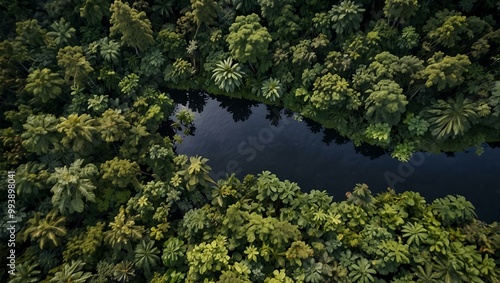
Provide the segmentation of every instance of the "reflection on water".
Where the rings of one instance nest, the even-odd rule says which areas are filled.
[[[429,201],[450,194],[458,194],[463,195],[474,204],[480,218],[488,222],[500,220],[500,207],[497,203],[500,198],[500,147],[499,143],[487,145],[483,156],[476,156],[473,149],[468,152],[434,154],[418,153],[407,163],[402,163],[390,157],[385,150],[372,146],[366,145],[355,147],[352,142],[340,136],[333,130],[325,129],[320,125],[308,119],[299,122],[293,119],[293,113],[284,109],[264,105],[250,101],[217,96],[213,98],[205,94],[192,92],[173,95],[175,101],[186,106],[195,112],[196,135],[185,137],[183,143],[177,146],[178,154],[201,155],[209,159],[214,178],[225,176],[226,172],[236,172],[238,177],[242,178],[247,174],[257,174],[267,169],[282,179],[288,179],[299,184],[304,191],[312,189],[326,190],[338,200],[343,200],[345,192],[351,190],[356,183],[367,183],[374,193],[385,190],[389,186],[394,187],[396,191],[411,190],[420,192]]]

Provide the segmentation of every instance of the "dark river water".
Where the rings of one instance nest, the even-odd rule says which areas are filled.
[[[195,112],[194,135],[184,137],[183,143],[177,146],[177,154],[200,155],[208,158],[215,179],[225,176],[226,172],[235,172],[240,179],[247,174],[258,174],[267,169],[283,180],[287,179],[299,184],[303,191],[315,189],[328,191],[338,201],[345,199],[345,192],[352,190],[356,183],[367,183],[374,194],[386,190],[389,186],[395,188],[398,193],[407,190],[418,191],[429,203],[436,198],[452,194],[462,195],[472,202],[480,219],[487,222],[500,221],[500,147],[486,144],[484,152],[481,156],[476,156],[474,147],[468,151],[451,154],[438,154],[416,153],[408,163],[401,163],[379,148],[370,146],[355,147],[350,141],[338,136],[334,131],[323,129],[319,124],[305,120],[300,122],[293,118],[293,113],[249,101],[219,97],[213,98],[201,93],[190,93],[188,98],[185,94],[173,96],[180,108],[187,107]]]

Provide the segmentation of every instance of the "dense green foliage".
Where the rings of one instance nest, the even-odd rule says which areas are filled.
[[[326,3],[319,1],[220,1],[206,0],[178,1],[164,0],[116,1],[102,0],[98,1],[50,0],[35,4],[23,3],[5,5],[3,28],[1,88],[11,94],[21,88],[33,97],[31,103],[57,102],[57,97],[66,101],[88,104],[89,109],[106,109],[110,102],[123,103],[108,93],[116,80],[121,80],[120,89],[130,95],[134,94],[134,86],[144,83],[177,89],[202,89],[212,93],[257,100],[269,104],[279,104],[335,130],[358,143],[376,144],[396,153],[392,155],[404,161],[415,151],[457,151],[486,142],[499,140],[498,93],[500,35],[496,15],[500,8],[494,1],[444,1],[433,3],[414,0],[375,1],[349,0]],[[381,143],[364,134],[372,126],[386,123],[391,127],[387,142]],[[404,122],[416,116],[429,127],[420,127],[417,135]],[[74,85],[70,90],[61,88],[62,78]],[[409,145],[407,155],[397,154],[403,143]],[[91,100],[83,98],[85,90],[95,97]],[[98,85],[104,82],[105,90]],[[40,11],[47,11],[47,18]],[[12,105],[3,110],[12,110]]]
[[[215,94],[246,98],[282,105],[352,138],[358,144],[364,142],[388,148],[396,158],[407,160],[415,150],[456,150],[500,138],[499,30],[494,16],[500,7],[493,1],[442,1],[438,3],[413,0],[350,1],[196,0],[111,1],[107,0],[1,1],[0,84],[2,95],[0,129],[1,169],[16,171],[16,276],[9,276],[5,256],[1,257],[0,282],[496,282],[500,281],[500,225],[477,221],[472,204],[460,196],[447,196],[428,204],[418,193],[389,191],[373,196],[365,184],[357,185],[344,201],[335,202],[323,191],[302,192],[295,182],[282,181],[268,171],[239,180],[232,175],[213,181],[206,157],[175,155],[175,147],[189,131],[194,118],[186,109],[177,110],[166,89],[202,89]],[[0,241],[7,243],[9,213],[0,218]],[[7,174],[2,174],[2,207],[7,208]],[[7,245],[0,245],[2,255],[9,252]]]

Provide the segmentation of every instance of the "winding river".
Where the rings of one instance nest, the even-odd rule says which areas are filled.
[[[179,107],[187,107],[195,112],[194,131],[193,135],[186,136],[176,150],[178,154],[200,155],[210,159],[208,164],[212,167],[214,179],[225,176],[226,172],[235,172],[241,179],[247,174],[257,174],[267,169],[283,180],[287,179],[299,184],[303,191],[315,189],[328,191],[337,200],[345,200],[345,192],[352,190],[356,183],[367,183],[374,194],[383,191],[390,186],[398,191],[411,190],[419,192],[430,202],[436,198],[452,194],[462,195],[472,202],[480,219],[487,222],[500,221],[500,145],[485,145],[484,153],[480,156],[476,156],[474,147],[467,152],[434,154],[422,153],[415,153],[409,163],[401,163],[379,148],[370,146],[355,147],[352,142],[336,135],[334,131],[325,129],[313,122],[294,118],[292,113],[250,101],[220,97],[212,97],[202,93],[192,93],[187,94],[177,94],[173,96]]]

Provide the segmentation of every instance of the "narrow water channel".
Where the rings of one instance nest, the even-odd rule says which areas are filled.
[[[177,154],[200,155],[209,159],[209,165],[213,168],[213,178],[220,178],[228,172],[235,172],[241,179],[247,174],[258,174],[267,169],[283,180],[287,179],[299,184],[304,192],[312,189],[325,190],[334,196],[334,200],[343,200],[346,192],[352,190],[356,183],[367,183],[374,194],[383,191],[390,186],[398,191],[411,190],[419,192],[430,202],[436,198],[451,194],[463,195],[474,204],[479,218],[487,222],[500,221],[500,147],[485,146],[484,154],[477,156],[473,147],[469,151],[450,154],[436,154],[416,153],[409,163],[401,163],[379,148],[367,146],[355,147],[353,143],[318,125],[309,121],[297,121],[289,112],[249,101],[217,97],[213,98],[204,94],[189,93],[189,100],[185,94],[173,96],[181,107],[188,107],[195,112],[195,128],[194,135],[184,137],[183,143],[177,146]]]

